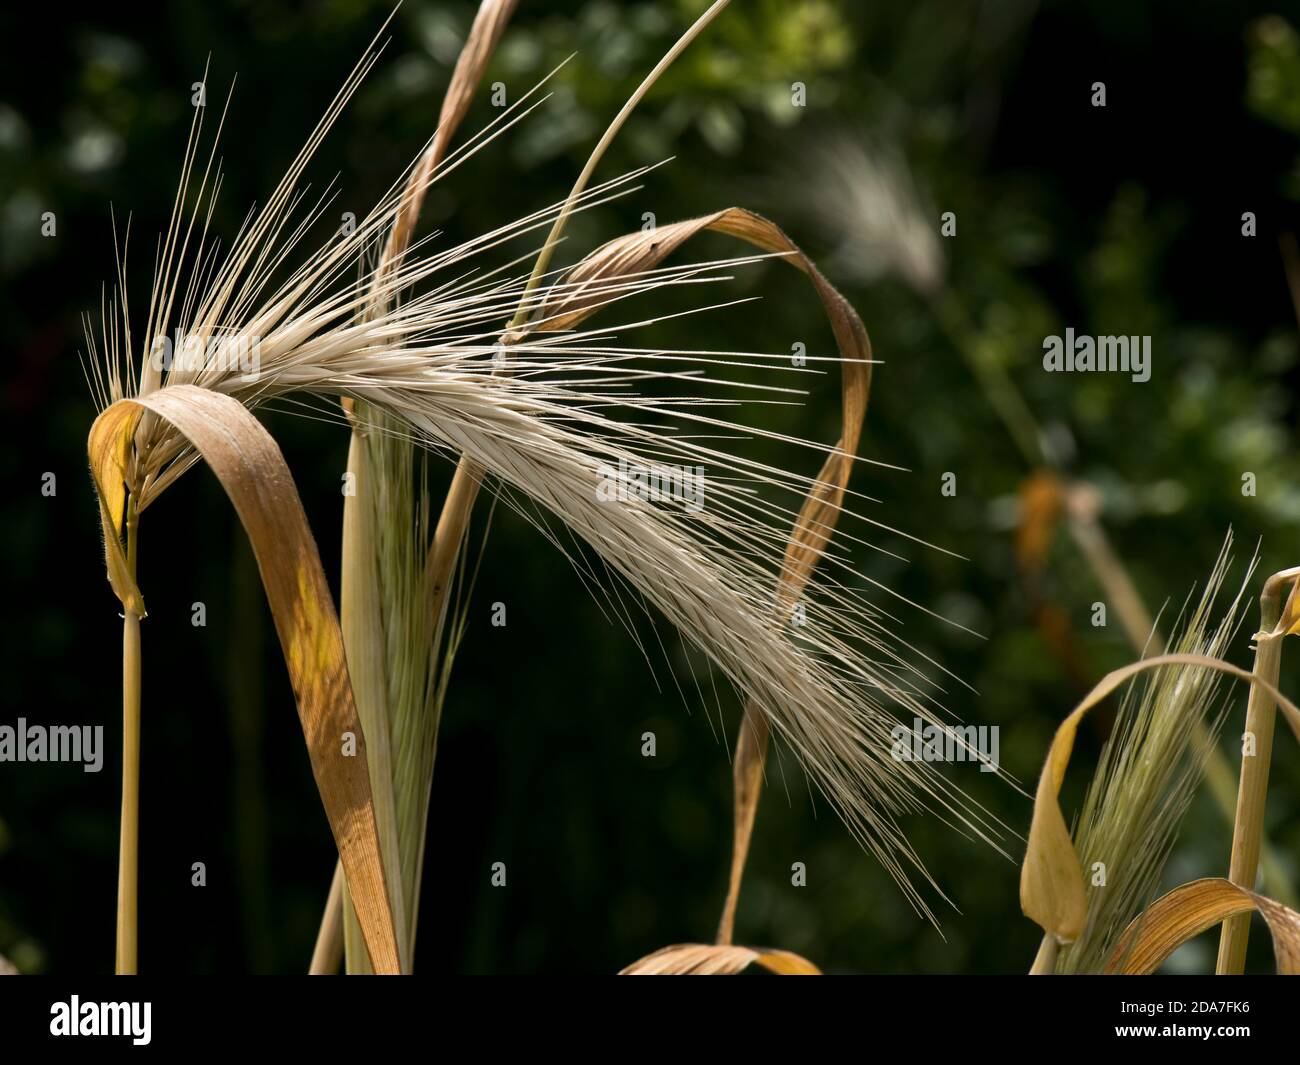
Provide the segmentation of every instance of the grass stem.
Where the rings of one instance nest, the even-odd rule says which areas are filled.
[[[340,861],[336,866],[309,970],[309,975],[337,975],[344,952],[343,907],[344,878],[342,866]]]
[[[1054,975],[1060,946],[1056,936],[1049,932],[1044,935],[1032,966],[1029,975]]]
[[[1260,684],[1251,686],[1248,702],[1229,873],[1232,883],[1254,891],[1259,864],[1276,709],[1275,701]],[[1261,628],[1256,637],[1254,674],[1275,686],[1279,678],[1282,644],[1289,626],[1278,624],[1282,614],[1283,594],[1295,588],[1295,571],[1290,571],[1270,577],[1261,596]],[[1220,975],[1241,975],[1244,971],[1251,916],[1248,912],[1227,919],[1222,927],[1216,971]],[[1253,749],[1246,747],[1246,741],[1253,737]]]
[[[699,35],[727,6],[730,0],[716,0],[711,5],[661,59],[624,104],[591,153],[553,225],[539,254],[515,314],[508,328],[513,331],[523,326],[530,306],[528,299],[546,272],[555,249],[576,201],[586,187],[599,162],[628,117],[661,76]]]
[[[118,898],[116,934],[116,974],[134,976],[137,972],[138,940],[138,862],[141,673],[140,617],[129,608],[125,608],[123,632],[123,755]],[[126,523],[127,561],[133,578],[136,570],[138,514],[133,494],[129,499]]]

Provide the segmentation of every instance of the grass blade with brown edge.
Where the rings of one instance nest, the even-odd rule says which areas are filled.
[[[316,782],[347,875],[358,904],[358,915],[376,972],[398,972],[398,951],[369,783],[364,737],[354,704],[339,625],[320,559],[294,482],[275,440],[238,401],[215,392],[190,386],[172,386],[135,399],[121,399],[103,411],[92,426],[87,447],[99,497],[110,580],[125,609],[143,616],[143,606],[122,546],[121,510],[126,461],[136,427],[146,409],[169,423],[187,438],[216,474],[239,515],[253,547],[288,668]],[[352,755],[344,752],[345,733],[356,738]]]
[[[389,899],[398,941],[401,972],[409,972],[407,921],[400,874],[400,854],[393,777],[393,757],[389,718],[390,698],[384,606],[376,556],[378,517],[373,497],[379,490],[374,463],[370,461],[367,434],[354,424],[347,463],[353,491],[345,495],[340,580],[340,622],[358,716],[367,739],[371,791],[385,868],[392,872],[388,879]],[[345,883],[343,894],[343,929],[348,973],[370,974],[360,926]]]
[[[776,224],[747,210],[733,207],[698,218],[625,235],[595,250],[564,276],[564,283],[579,286],[571,296],[543,307],[544,330],[572,329],[597,308],[584,298],[581,286],[653,269],[689,239],[704,231],[723,232],[770,252],[784,253],[788,262],[808,275],[822,301],[839,347],[842,370],[842,430],[834,451],[829,454],[791,532],[777,586],[775,608],[786,615],[793,610],[831,538],[841,508],[867,408],[871,378],[871,349],[867,332],[855,310]],[[738,735],[733,773],[734,809],[733,852],[727,893],[717,935],[717,944],[731,944],[739,893],[761,792],[770,731],[765,714],[751,702],[746,707]]]
[[[618,975],[733,975],[741,973],[752,965],[757,965],[777,975],[821,975],[820,970],[805,958],[787,951],[722,945],[685,944],[666,947],[643,958],[622,969]]]
[[[1300,708],[1266,680],[1220,659],[1190,654],[1163,654],[1115,670],[1105,675],[1059,726],[1047,755],[1037,788],[1025,858],[1021,871],[1020,894],[1022,911],[1060,944],[1072,942],[1080,935],[1086,916],[1087,905],[1083,870],[1059,803],[1059,794],[1072,751],[1075,734],[1082,718],[1125,682],[1144,671],[1171,665],[1191,665],[1214,669],[1264,688],[1275,700],[1300,739]],[[1034,968],[1040,972],[1040,961],[1051,952],[1046,943]]]
[[[1261,913],[1271,933],[1278,975],[1300,975],[1300,914],[1272,900],[1222,878],[1206,878],[1181,885],[1157,900],[1124,931],[1106,968],[1107,975],[1151,975],[1179,947],[1194,937],[1235,916],[1248,917],[1252,911]]]

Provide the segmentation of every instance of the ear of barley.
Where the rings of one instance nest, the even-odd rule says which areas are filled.
[[[1223,677],[1186,667],[1161,671],[1127,690],[1081,811],[1076,843],[1086,874],[1099,863],[1106,875],[1106,885],[1090,892],[1087,924],[1079,941],[1061,949],[1057,972],[1100,972],[1122,930],[1158,895],[1163,870],[1222,724],[1225,706]],[[1214,622],[1215,601],[1230,565],[1231,537],[1229,533],[1201,596],[1173,637],[1172,652],[1223,657],[1243,618],[1242,598],[1254,568],[1253,560],[1237,593]]]
[[[1101,973],[1121,933],[1159,894],[1163,873],[1185,813],[1200,782],[1208,755],[1218,736],[1226,705],[1224,677],[1206,670],[1186,666],[1162,669],[1128,685],[1081,809],[1074,839],[1088,887],[1086,923],[1078,940],[1061,947],[1054,967],[1057,973]],[[1224,608],[1215,605],[1231,563],[1229,534],[1199,597],[1188,604],[1170,645],[1171,652],[1222,658],[1243,620],[1242,600],[1255,564],[1248,565],[1242,584]]]
[[[345,398],[379,412],[402,434],[439,453],[465,456],[498,484],[504,501],[526,513],[540,505],[558,518],[720,668],[743,698],[754,701],[858,840],[893,874],[917,910],[934,918],[913,878],[930,881],[899,820],[926,807],[988,839],[1000,828],[934,765],[891,758],[893,715],[941,721],[932,668],[897,634],[893,616],[861,595],[864,586],[892,596],[835,552],[810,601],[812,623],[794,632],[773,604],[785,546],[807,495],[819,493],[844,525],[862,498],[833,482],[755,463],[723,443],[758,435],[844,463],[850,460],[839,449],[758,430],[724,416],[749,405],[799,400],[806,375],[837,365],[839,358],[812,358],[806,369],[786,366],[787,356],[740,352],[668,351],[627,342],[661,318],[652,313],[600,328],[556,329],[564,307],[616,307],[671,286],[717,283],[734,270],[788,251],[682,266],[661,266],[577,280],[537,272],[512,274],[513,262],[474,274],[465,267],[622,190],[641,172],[601,184],[469,242],[437,253],[416,241],[400,264],[382,272],[365,266],[368,250],[390,233],[406,199],[404,174],[351,234],[332,235],[276,285],[272,278],[304,240],[327,199],[306,210],[295,190],[321,129],[223,259],[205,258],[183,301],[151,319],[151,336],[173,324],[181,337],[258,337],[261,369],[253,380],[215,359],[159,375],[162,389],[187,383],[234,397],[250,408]],[[697,513],[677,499],[602,499],[612,471],[661,466],[707,468],[709,505]],[[186,440],[162,422],[139,430],[132,464],[142,510],[195,461]],[[527,326],[511,339],[509,377],[495,372],[501,324],[512,315]],[[775,372],[761,386],[731,380],[732,366],[763,366]],[[110,358],[107,371],[95,370],[113,396],[131,389]],[[182,255],[163,272],[162,289],[176,291]],[[498,135],[521,116],[500,117],[474,147]],[[436,171],[441,180],[464,160],[464,149]],[[848,532],[843,543],[867,542]]]
[[[1300,708],[1258,672],[1249,672],[1223,659],[1200,654],[1160,653],[1112,671],[1100,680],[1057,728],[1040,776],[1020,882],[1021,910],[1047,933],[1030,973],[1039,974],[1054,971],[1059,946],[1075,942],[1083,935],[1088,915],[1087,887],[1080,858],[1059,805],[1059,795],[1080,721],[1114,692],[1142,674],[1171,667],[1191,667],[1208,675],[1220,674],[1242,680],[1270,695],[1296,735],[1300,739]],[[1125,960],[1112,954],[1110,963],[1121,967]]]

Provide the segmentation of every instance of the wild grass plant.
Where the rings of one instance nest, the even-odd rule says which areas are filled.
[[[1123,931],[1157,898],[1161,877],[1228,710],[1225,678],[1190,666],[1150,673],[1126,688],[1078,817],[1074,843],[1090,881],[1087,921],[1080,939],[1061,949],[1055,970],[1060,973],[1101,972]],[[1229,566],[1230,536],[1197,602],[1189,603],[1178,622],[1171,650],[1175,653],[1223,658],[1244,617],[1241,605],[1255,567],[1248,566],[1238,591],[1216,615],[1216,602]]]
[[[853,837],[891,875],[914,910],[934,923],[943,893],[904,831],[905,818],[924,810],[1000,848],[1009,832],[936,765],[891,755],[898,720],[944,724],[938,666],[907,643],[884,605],[923,609],[856,568],[848,552],[883,527],[848,483],[858,455],[874,369],[869,338],[857,312],[774,222],[735,206],[628,234],[556,269],[567,222],[655,179],[653,167],[595,180],[605,150],[666,69],[728,6],[721,0],[706,8],[613,118],[565,197],[521,205],[522,215],[452,247],[416,233],[424,195],[524,122],[545,120],[546,81],[459,142],[457,134],[515,3],[484,0],[455,69],[434,135],[363,217],[337,229],[332,189],[311,199],[304,186],[313,154],[381,56],[380,36],[368,47],[281,181],[224,250],[207,230],[222,179],[215,138],[205,142],[206,104],[196,109],[170,226],[161,243],[142,327],[132,310],[126,243],[119,256],[115,291],[90,334],[89,375],[100,410],[89,439],[110,580],[123,609],[123,777],[116,971],[137,972],[137,869],[144,598],[138,580],[143,512],[200,460],[216,473],[249,535],[278,630],[313,770],[339,856],[310,971],[413,973],[439,719],[455,692],[451,673],[490,513],[472,521],[479,492],[527,518],[583,574],[615,618],[644,607],[659,616],[730,685],[745,710],[734,751],[735,820],[730,878],[715,943],[672,946],[629,965],[624,972],[737,972],[754,963],[780,973],[816,972],[814,964],[783,950],[734,946],[736,906],[771,744],[789,751]],[[1271,729],[1274,701],[1296,728],[1300,715],[1276,688],[1276,660],[1267,656],[1251,676],[1223,661],[1238,601],[1216,622],[1210,609],[1227,564],[1225,552],[1170,652],[1110,675],[1062,725],[1039,781],[1022,880],[1022,907],[1046,932],[1036,972],[1148,968],[1182,934],[1258,908],[1281,943],[1291,911],[1253,891],[1267,773],[1243,760],[1231,881],[1194,884],[1153,902],[1165,860],[1220,723],[1219,673],[1250,680],[1253,723]],[[698,296],[696,315],[730,304],[725,287],[738,271],[791,265],[809,281],[836,338],[835,356],[659,348],[656,297],[678,291]],[[338,615],[290,469],[255,411],[303,408],[350,434]],[[1078,719],[1126,680],[1151,670],[1140,693],[1130,691],[1073,836],[1056,802]],[[827,370],[841,376],[841,436],[829,445],[756,428],[743,417],[754,406],[797,401],[812,377]],[[628,490],[623,470],[707,470],[707,502]],[[748,457],[745,444],[757,438],[822,462],[813,477]],[[676,254],[703,232],[730,236],[748,247],[731,257],[683,264]],[[430,456],[457,463],[450,489],[436,512],[423,471]],[[933,258],[908,267],[933,296],[943,285]],[[1115,890],[1087,893],[1084,872],[1102,862]],[[1291,626],[1288,600],[1271,635],[1276,648]],[[169,342],[198,359],[159,361]],[[984,375],[1002,406],[1006,384]],[[256,366],[227,356],[252,350]]]
[[[869,381],[869,342],[856,314],[773,224],[734,208],[611,243],[560,275],[546,269],[566,218],[618,192],[640,173],[586,188],[605,144],[666,64],[726,6],[708,9],[617,116],[568,197],[459,247],[433,252],[425,239],[371,261],[372,248],[393,245],[416,193],[454,172],[469,148],[425,165],[447,127],[354,230],[331,236],[280,282],[274,276],[319,220],[325,198],[303,211],[297,188],[312,152],[377,57],[368,50],[284,179],[220,259],[184,207],[214,194],[220,182],[211,151],[200,170],[201,112],[196,118],[171,229],[163,246],[144,338],[135,348],[124,283],[91,356],[103,412],[92,433],[91,454],[103,505],[110,574],[126,609],[128,736],[138,719],[139,623],[144,607],[134,580],[139,514],[202,456],[222,477],[253,539],[276,614],[325,805],[347,806],[351,819],[332,818],[356,925],[376,971],[410,968],[410,927],[438,700],[441,610],[413,619],[444,591],[473,492],[488,476],[501,482],[501,499],[539,501],[716,665],[788,744],[857,838],[891,870],[919,910],[930,908],[910,877],[925,871],[898,827],[896,815],[925,801],[983,833],[987,820],[950,782],[924,765],[893,766],[878,742],[893,721],[881,704],[887,697],[929,718],[924,675],[844,580],[825,581],[826,618],[793,638],[788,617],[839,515]],[[707,386],[735,393],[724,367],[773,360],[749,353],[671,352],[610,344],[655,320],[653,314],[611,329],[583,327],[590,315],[665,287],[713,283],[726,272],[775,255],[809,275],[836,332],[845,382],[846,437],[836,447],[789,441],[827,455],[818,479],[761,467],[713,443],[744,428],[715,416]],[[258,531],[281,520],[276,508],[300,509],[287,471],[250,409],[301,395],[348,403],[357,489],[374,499],[347,512],[343,634],[352,640],[345,666],[314,550],[292,559]],[[710,468],[710,508],[698,515],[671,499],[603,505],[599,488],[608,471],[652,465]],[[462,457],[462,473],[431,539],[408,490],[411,468],[396,438]],[[217,358],[160,371],[147,355],[137,375],[132,359],[172,331],[181,338],[255,338],[261,363],[254,375]],[[134,771],[128,761],[125,791],[120,970],[134,970]],[[758,247],[758,255],[686,266],[661,265],[667,255],[705,228],[725,232]],[[518,259],[466,274],[472,259],[549,228],[531,271],[512,273]],[[479,57],[508,5],[486,4],[466,54]],[[473,149],[508,128],[534,106],[526,96],[469,143]],[[665,401],[647,396],[646,384],[690,382],[701,391]],[[386,532],[374,518],[393,521],[390,503],[409,515],[413,540]],[[390,641],[414,648],[405,668]],[[241,493],[256,497],[258,514],[241,505]],[[790,386],[750,386],[750,391],[784,393]],[[412,717],[423,717],[422,734],[408,735]],[[879,664],[861,654],[863,646],[881,651]]]

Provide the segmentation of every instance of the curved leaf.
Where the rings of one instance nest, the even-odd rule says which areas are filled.
[[[1283,905],[1222,878],[1205,878],[1182,885],[1159,899],[1133,921],[1120,937],[1105,970],[1108,975],[1151,975],[1182,944],[1234,915],[1256,911],[1262,915],[1271,932],[1278,975],[1300,975],[1300,915]]]
[[[756,964],[778,975],[822,975],[817,967],[799,955],[781,950],[759,949],[726,945],[684,944],[666,947],[633,963],[621,971],[619,975],[735,975]]]
[[[110,581],[126,609],[143,613],[139,592],[124,562],[120,516],[126,460],[138,421],[146,409],[173,426],[186,437],[213,470],[234,505],[253,547],[288,667],[315,778],[339,851],[376,972],[398,971],[396,936],[387,894],[368,773],[363,732],[355,708],[338,621],[317,549],[292,477],[275,440],[237,400],[206,389],[177,384],[135,399],[121,399],[102,412],[92,427],[87,447],[99,495]],[[343,754],[344,733],[356,736],[354,756]]]

